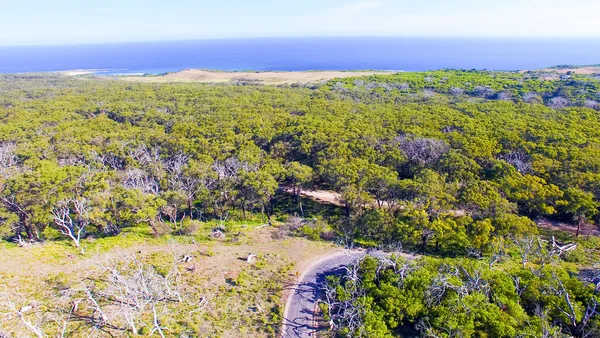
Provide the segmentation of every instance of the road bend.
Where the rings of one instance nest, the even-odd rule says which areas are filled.
[[[342,272],[343,267],[348,265],[356,261],[365,255],[365,252],[349,251],[330,256],[320,260],[304,271],[295,285],[287,301],[284,313],[284,320],[282,334],[282,338],[314,338],[318,329],[317,320],[318,302],[322,294],[323,287],[326,281],[326,276]]]

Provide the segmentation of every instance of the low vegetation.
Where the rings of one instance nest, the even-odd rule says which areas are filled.
[[[422,260],[407,279],[421,280],[417,293],[387,266],[372,273],[379,263],[368,260],[356,269],[360,289],[339,279],[340,287],[359,294],[360,309],[382,307],[357,323],[334,321],[339,335],[360,332],[399,336],[405,329],[438,336],[496,335],[491,321],[498,321],[517,335],[530,333],[515,328],[530,323],[532,332],[551,332],[583,336],[596,330],[595,290],[579,275],[593,268],[596,242],[585,238],[599,218],[600,196],[600,121],[598,117],[600,82],[594,75],[573,74],[548,78],[544,72],[517,73],[445,70],[425,73],[404,73],[335,79],[324,83],[263,86],[256,83],[214,84],[183,83],[153,84],[47,75],[2,75],[0,79],[0,232],[7,258],[21,262],[66,265],[65,259],[91,260],[89,271],[66,272],[67,283],[52,278],[44,287],[29,275],[23,284],[15,268],[3,279],[8,281],[1,305],[0,332],[52,335],[117,334],[121,332],[161,335],[275,335],[279,327],[281,289],[292,267],[272,249],[270,256],[251,248],[257,260],[223,285],[186,280],[184,254],[139,255],[126,250],[144,244],[169,252],[169,240],[194,247],[213,242],[216,248],[235,246],[252,229],[268,231],[269,240],[285,248],[291,236],[335,243],[342,246],[403,250],[435,257]],[[445,278],[448,287],[434,301],[420,300],[413,310],[381,305],[400,300],[407,293],[418,294]],[[541,218],[573,224],[573,238],[554,240],[534,222]],[[519,276],[529,290],[544,282],[554,294],[522,296],[505,276]],[[325,204],[306,199],[303,190],[332,191],[336,203]],[[487,291],[464,289],[458,296],[455,289],[470,284],[474,274],[490,285]],[[448,314],[458,312],[457,301],[464,316],[454,318],[465,330],[442,326]],[[483,264],[501,251],[511,257],[501,264]],[[139,282],[157,286],[139,295],[129,284]],[[192,249],[192,257],[211,257],[210,249]],[[479,303],[491,312],[474,315],[469,310]],[[534,252],[537,257],[518,264],[510,261]],[[115,257],[93,260],[96,254],[124,253]],[[243,300],[242,310],[226,300]],[[553,253],[557,246],[570,248],[568,252]],[[546,322],[531,322],[545,313]],[[586,246],[589,250],[572,257]]]

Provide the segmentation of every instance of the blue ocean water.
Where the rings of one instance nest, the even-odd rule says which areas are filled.
[[[107,74],[158,73],[177,71],[187,68],[195,68],[234,71],[245,70],[270,71],[335,70],[350,70],[365,69],[419,71],[446,68],[502,70],[536,69],[561,64],[600,64],[600,39],[501,39],[433,38],[356,37],[352,38],[275,38],[253,39],[226,39],[183,41],[43,46],[22,46],[0,47],[0,73],[53,71],[79,69],[107,69]]]

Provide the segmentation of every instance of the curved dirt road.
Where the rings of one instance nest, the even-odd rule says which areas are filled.
[[[352,251],[337,254],[321,260],[314,264],[303,273],[288,298],[285,309],[284,316],[284,324],[282,332],[282,337],[286,338],[309,337],[314,338],[317,328],[315,326],[315,315],[319,297],[327,275],[334,274],[339,271],[342,267],[355,261],[366,254],[363,252]]]

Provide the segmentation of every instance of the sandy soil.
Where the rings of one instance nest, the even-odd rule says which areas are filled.
[[[301,190],[299,194],[304,197],[306,197],[320,203],[324,203],[331,204],[339,206],[343,206],[343,203],[341,203],[341,195],[337,192],[321,190]],[[293,189],[288,187],[284,187],[283,190],[288,193],[293,194]]]
[[[577,225],[574,223],[569,223],[550,220],[544,218],[536,219],[536,224],[541,228],[552,230],[565,231],[576,235],[577,229]],[[589,236],[587,235],[596,236],[600,236],[600,231],[596,225],[592,224],[586,224],[580,228],[580,235]]]
[[[297,72],[219,72],[189,69],[180,72],[167,74],[160,76],[149,76],[145,77],[139,76],[121,76],[117,78],[124,81],[153,83],[154,82],[189,82],[212,83],[224,83],[238,80],[247,81],[258,81],[263,84],[270,85],[301,83],[309,83],[326,81],[335,78],[341,78],[359,76],[364,76],[378,74],[388,74],[392,72],[360,71],[319,71]]]
[[[557,74],[565,74],[569,72],[572,72],[576,74],[587,75],[600,74],[600,67],[582,67],[580,68],[564,68],[566,69],[548,68],[536,70],[533,71],[545,72]],[[559,77],[555,75],[549,74],[549,79],[558,79]],[[523,70],[519,73],[524,73],[530,70]]]
[[[35,306],[41,302],[52,301],[56,293],[50,287],[66,279],[68,284],[86,277],[94,265],[104,263],[127,256],[150,257],[158,253],[157,262],[168,263],[171,255],[178,258],[189,254],[193,259],[180,265],[180,286],[186,294],[202,295],[202,299],[207,300],[207,307],[203,310],[206,317],[196,324],[208,327],[212,326],[212,317],[228,313],[216,309],[220,306],[230,309],[239,307],[240,312],[247,311],[248,299],[240,300],[238,295],[226,291],[232,280],[236,280],[242,271],[248,271],[249,264],[246,260],[249,254],[255,254],[264,258],[268,265],[259,269],[268,274],[291,263],[291,269],[280,283],[283,283],[282,306],[299,275],[316,260],[344,250],[330,243],[309,241],[303,238],[291,237],[281,238],[276,227],[245,229],[237,243],[230,243],[217,240],[206,242],[185,244],[167,243],[144,243],[124,248],[115,247],[99,255],[83,257],[76,254],[74,249],[64,253],[64,257],[58,263],[53,259],[49,261],[37,258],[47,244],[52,247],[53,243],[32,245],[24,248],[7,247],[0,242],[0,294],[4,286],[23,302]],[[231,330],[225,328],[219,337],[260,337],[265,335],[240,334],[239,328],[241,323],[234,317]],[[257,292],[251,289],[256,285],[247,285],[242,292]],[[270,278],[256,279],[248,277],[250,281],[261,283]]]
[[[584,75],[600,74],[600,67],[584,67],[582,68],[578,68],[558,69],[544,69],[544,71],[554,71],[558,73],[565,74],[569,72],[574,72],[572,73]]]

